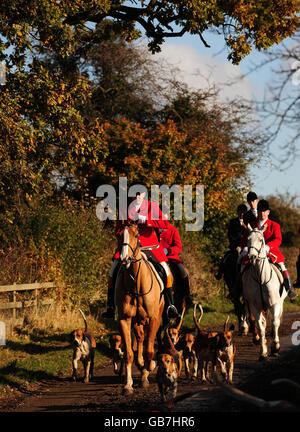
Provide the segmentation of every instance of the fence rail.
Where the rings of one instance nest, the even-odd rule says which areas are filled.
[[[13,296],[12,301],[8,302],[0,302],[0,310],[8,309],[12,309],[13,313],[13,318],[17,317],[16,316],[16,309],[22,309],[28,307],[34,306],[37,313],[38,304],[45,305],[51,305],[54,300],[52,299],[45,299],[39,302],[38,299],[38,292],[42,289],[46,289],[55,288],[55,282],[45,282],[43,283],[19,284],[6,285],[0,286],[0,294],[5,293],[12,292]],[[35,291],[35,297],[33,300],[21,301],[16,301],[16,293],[19,291],[31,291]]]

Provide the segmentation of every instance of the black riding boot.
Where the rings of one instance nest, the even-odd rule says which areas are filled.
[[[165,302],[166,306],[166,313],[168,318],[178,318],[179,316],[177,309],[174,304],[173,288],[171,287],[167,288],[165,288],[164,293]]]
[[[190,291],[189,277],[187,276],[181,280],[182,282],[183,295],[185,300],[186,305],[186,309],[192,308],[194,306],[193,301],[191,296]]]
[[[297,279],[293,286],[296,288],[300,288],[300,256],[299,254],[298,259],[296,263],[297,275]]]
[[[235,284],[232,289],[231,293],[230,294],[231,299],[235,300],[239,300],[242,293],[243,288],[242,281],[242,273],[239,271],[238,271]]]
[[[115,316],[115,310],[114,291],[114,282],[112,277],[109,277],[108,282],[107,302],[107,310],[100,316],[103,318],[114,318]]]
[[[284,281],[283,282],[284,286],[287,291],[288,296],[291,302],[294,302],[298,295],[297,294],[293,289],[292,285],[291,280],[287,271],[284,271],[283,273],[284,277]]]

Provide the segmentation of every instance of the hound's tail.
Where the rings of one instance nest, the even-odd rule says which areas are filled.
[[[86,318],[82,310],[80,308],[79,311],[81,314],[83,318],[85,325],[85,332],[86,332],[88,331],[88,327]]]
[[[196,328],[201,335],[202,332],[200,325],[200,322],[203,316],[203,309],[201,305],[196,303],[194,306],[194,308],[193,317]],[[198,319],[197,320],[196,313],[197,307],[199,307],[200,313],[200,315]]]

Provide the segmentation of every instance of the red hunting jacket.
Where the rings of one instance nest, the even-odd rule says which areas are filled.
[[[160,243],[163,248],[168,250],[168,252],[167,256],[168,260],[178,262],[182,262],[182,261],[179,256],[182,250],[182,244],[178,229],[170,224],[167,230],[163,230],[161,234],[160,235]]]
[[[280,252],[279,247],[282,241],[282,237],[280,225],[276,222],[269,219],[264,223],[267,227],[263,233],[265,242],[265,244],[269,246],[270,250],[268,254],[271,258],[273,262],[278,262],[276,263],[284,262],[284,255]],[[242,238],[241,247],[244,248],[247,244],[247,239],[249,232],[248,229]],[[259,227],[259,223],[255,222],[251,224],[252,228]]]
[[[135,207],[131,208],[128,214],[128,218],[135,220],[139,214],[146,217],[145,223],[139,223],[139,239],[141,247],[159,245],[158,249],[152,249],[151,251],[156,258],[157,258],[159,262],[168,261],[168,260],[164,252],[163,247],[159,243],[155,230],[160,228],[167,229],[169,225],[168,221],[161,211],[158,204],[159,203],[148,201],[144,199],[138,212],[136,211]],[[117,221],[116,233],[117,235],[121,225],[120,221]],[[119,259],[119,251],[117,250],[114,255],[113,259]]]

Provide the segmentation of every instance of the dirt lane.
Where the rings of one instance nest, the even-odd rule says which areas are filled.
[[[0,407],[1,412],[29,412],[33,413],[50,412],[157,412],[162,410],[154,374],[150,379],[150,387],[146,390],[139,388],[139,372],[134,368],[134,383],[135,391],[132,396],[122,396],[122,379],[113,374],[112,365],[106,367],[95,369],[95,376],[93,381],[87,385],[82,382],[73,383],[68,377],[57,382],[44,382],[36,394],[17,399],[6,406]],[[200,381],[192,382],[186,379],[183,374],[179,381],[178,390],[178,396],[197,390],[199,393],[191,397],[186,398],[172,407],[172,412],[204,412],[227,411],[238,411],[242,409],[221,393],[217,384],[201,384]],[[255,374],[260,368],[269,367],[276,362],[276,358],[271,358],[264,364],[258,362],[259,352],[259,346],[253,345],[251,336],[242,337],[235,334],[235,341],[237,348],[233,384],[238,387],[244,383],[250,376]],[[291,347],[291,325],[293,321],[300,320],[300,313],[285,314],[280,330],[281,340],[281,358]],[[267,339],[270,343],[270,335]]]

